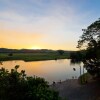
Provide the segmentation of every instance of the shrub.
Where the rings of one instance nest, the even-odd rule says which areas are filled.
[[[13,69],[11,69],[10,73],[7,69],[3,68],[0,69],[0,100],[60,100],[60,98],[58,94],[59,93],[55,91],[50,89],[48,84],[43,78],[35,77],[27,77],[27,75],[26,75],[24,70],[23,70],[20,72],[19,72],[16,70],[20,67],[18,65]]]

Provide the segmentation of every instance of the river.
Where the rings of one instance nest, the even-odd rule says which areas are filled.
[[[36,61],[26,62],[19,60],[8,61],[4,61],[2,65],[0,65],[0,67],[3,67],[9,70],[9,71],[13,68],[14,68],[15,65],[19,65],[20,66],[18,70],[18,71],[25,70],[26,74],[29,76],[35,76],[33,75],[40,77],[45,78],[45,80],[49,82],[51,84],[53,81],[58,82],[61,80],[62,81],[66,80],[67,79],[78,78],[80,75],[80,66],[82,66],[82,64],[78,65],[80,64],[76,64],[74,65],[70,63],[70,59],[63,59],[59,60],[55,60],[41,61]],[[75,70],[72,69],[74,68]],[[86,73],[86,70],[85,71]]]

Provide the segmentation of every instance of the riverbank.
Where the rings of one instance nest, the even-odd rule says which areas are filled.
[[[86,84],[84,85],[80,85],[78,81],[78,79],[70,79],[65,81],[57,83],[56,83],[50,86],[52,88],[55,90],[57,90],[62,98],[65,98],[67,100],[100,100],[100,87],[98,82],[93,80],[92,80]]]
[[[68,59],[69,57],[69,53],[65,53],[62,55],[59,54],[55,52],[51,52],[53,53],[14,53],[11,55],[8,54],[10,53],[0,53],[0,61],[5,61],[14,60],[18,60],[31,61],[37,61],[50,60],[64,59]]]

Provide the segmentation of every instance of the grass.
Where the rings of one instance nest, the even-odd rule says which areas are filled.
[[[65,53],[62,55],[58,54],[60,53],[54,52],[48,52],[50,53],[47,52],[45,53],[13,53],[13,55],[11,56],[9,56],[9,53],[0,53],[0,61],[5,61],[14,60],[18,60],[31,61],[35,61],[46,60],[50,60],[61,59],[65,59],[69,58],[69,53]]]
[[[82,85],[87,83],[88,82],[89,82],[92,77],[89,73],[85,73],[79,77],[79,83],[82,84]]]

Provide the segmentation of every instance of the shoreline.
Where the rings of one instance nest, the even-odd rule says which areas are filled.
[[[96,98],[100,97],[100,88],[98,82],[93,80],[89,82],[88,83],[83,85],[79,84],[78,79],[69,79],[64,81],[63,81],[60,83],[58,83],[50,85],[50,88],[55,90],[58,91],[60,96],[66,100],[99,100],[97,99]]]
[[[57,58],[59,59],[54,60],[56,59],[45,59],[33,60],[28,60],[18,59],[14,59],[6,60],[2,60],[0,59],[1,62],[8,61],[22,61],[26,62],[39,61],[44,61],[55,60],[55,61],[65,59],[71,59],[69,58]]]

